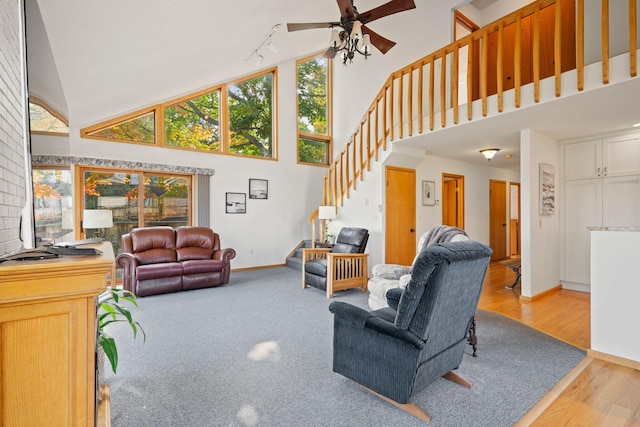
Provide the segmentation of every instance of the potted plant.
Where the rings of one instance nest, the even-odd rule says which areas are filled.
[[[140,324],[134,320],[130,311],[124,304],[127,302],[136,307],[138,306],[135,294],[126,290],[115,288],[109,288],[98,296],[98,341],[99,347],[108,360],[114,373],[116,373],[118,362],[118,354],[115,339],[105,332],[105,327],[110,324],[118,322],[125,322],[129,324],[132,329],[134,339],[136,338],[139,329],[143,336],[143,340],[146,340],[146,335]],[[99,370],[104,362],[99,360]],[[101,352],[99,350],[98,354],[100,359]]]

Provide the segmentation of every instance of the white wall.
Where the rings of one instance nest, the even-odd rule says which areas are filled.
[[[559,180],[560,162],[558,142],[539,132],[532,130],[522,130],[521,135],[521,211],[522,215],[521,224],[522,253],[521,257],[522,267],[522,297],[532,297],[560,284],[560,269],[559,265],[560,253],[559,245],[560,233],[560,224],[558,210],[562,196],[559,192]],[[555,166],[555,213],[550,216],[539,215],[539,163],[544,163]]]
[[[36,135],[34,139],[34,154],[71,156],[109,159],[214,169],[216,174],[211,178],[211,227],[220,234],[222,246],[236,249],[237,256],[232,262],[232,269],[284,264],[286,257],[301,240],[310,238],[311,230],[306,218],[321,204],[322,190],[322,181],[327,168],[297,164],[295,69],[295,61],[289,61],[278,66],[278,160],[274,161],[145,146],[141,144],[120,143],[80,138],[78,128],[71,127],[69,139]],[[269,194],[267,200],[252,200],[247,198],[247,214],[225,214],[225,192],[248,193],[248,182],[250,178],[267,179]]]

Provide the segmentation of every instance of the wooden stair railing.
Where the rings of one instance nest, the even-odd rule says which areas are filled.
[[[451,111],[453,126],[459,123],[458,85],[459,59],[463,50],[467,49],[467,120],[473,120],[472,95],[474,86],[479,84],[482,116],[488,115],[487,101],[489,95],[487,72],[492,65],[496,67],[496,92],[498,113],[504,110],[502,75],[505,47],[505,32],[509,25],[515,25],[514,57],[514,108],[521,108],[521,86],[527,84],[521,64],[525,60],[530,61],[533,87],[533,102],[540,102],[540,80],[546,78],[541,73],[541,57],[549,54],[540,50],[542,20],[550,10],[553,14],[553,72],[556,98],[562,95],[561,74],[568,69],[576,69],[576,88],[580,91],[584,89],[585,13],[584,0],[538,0],[392,73],[385,82],[344,147],[329,167],[323,182],[323,205],[341,206],[370,169],[372,160],[378,161],[380,150],[386,151],[388,142],[426,132],[423,119],[428,118],[428,131],[436,130],[436,115],[440,115],[439,128],[451,126],[447,121],[447,111]],[[575,54],[568,58],[562,56],[563,5],[576,5],[575,20],[568,23],[575,26]],[[601,0],[602,82],[609,84],[609,0]],[[636,36],[636,0],[628,0],[630,76],[637,77]],[[533,41],[530,58],[524,58],[520,35],[525,21],[531,25]],[[473,52],[480,45],[480,76],[474,76],[472,64]],[[489,64],[489,40],[495,38],[497,42],[495,64]],[[554,5],[556,10],[544,9]]]

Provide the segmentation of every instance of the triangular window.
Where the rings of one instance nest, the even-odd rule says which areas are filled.
[[[88,128],[82,131],[82,137],[91,137],[101,139],[122,141],[146,143],[155,143],[155,109],[143,114],[134,116],[96,129]]]

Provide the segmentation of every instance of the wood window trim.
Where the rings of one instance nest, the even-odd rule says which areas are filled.
[[[274,66],[224,83],[212,86],[160,103],[137,110],[81,129],[80,134],[81,138],[102,140],[112,142],[116,142],[191,151],[202,153],[220,154],[246,158],[277,161],[278,157],[278,67]],[[231,153],[229,147],[228,91],[230,86],[239,84],[272,73],[272,141],[271,157],[262,157]],[[164,109],[179,103],[215,91],[220,91],[220,132],[221,136],[220,151],[205,151],[191,148],[165,145],[164,116]],[[155,134],[153,143],[125,140],[119,140],[96,136],[91,133],[103,130],[112,126],[141,117],[153,112]]]
[[[194,192],[195,174],[188,174],[177,172],[165,172],[154,170],[115,168],[102,167],[86,165],[75,165],[73,182],[75,230],[76,239],[82,239],[82,229],[80,223],[85,204],[84,179],[84,173],[88,171],[92,172],[136,174],[140,174],[143,179],[139,179],[138,186],[138,194],[144,194],[144,179],[145,175],[163,176],[177,176],[186,178],[188,182],[188,211],[189,225],[195,224],[194,211]],[[138,210],[139,226],[144,226],[144,203],[139,203]]]
[[[332,114],[333,110],[332,105],[333,100],[332,93],[332,77],[333,63],[332,59],[328,58],[327,67],[327,133],[326,135],[300,130],[298,121],[299,117],[299,105],[297,93],[296,94],[296,126],[297,130],[296,147],[296,158],[297,164],[314,166],[327,167],[332,163],[333,155],[332,124]],[[328,160],[328,164],[319,164],[300,161],[299,146],[299,141],[302,138],[323,141],[327,144]],[[298,84],[298,68],[300,64],[321,57],[325,51],[321,51],[296,60],[296,89]]]

